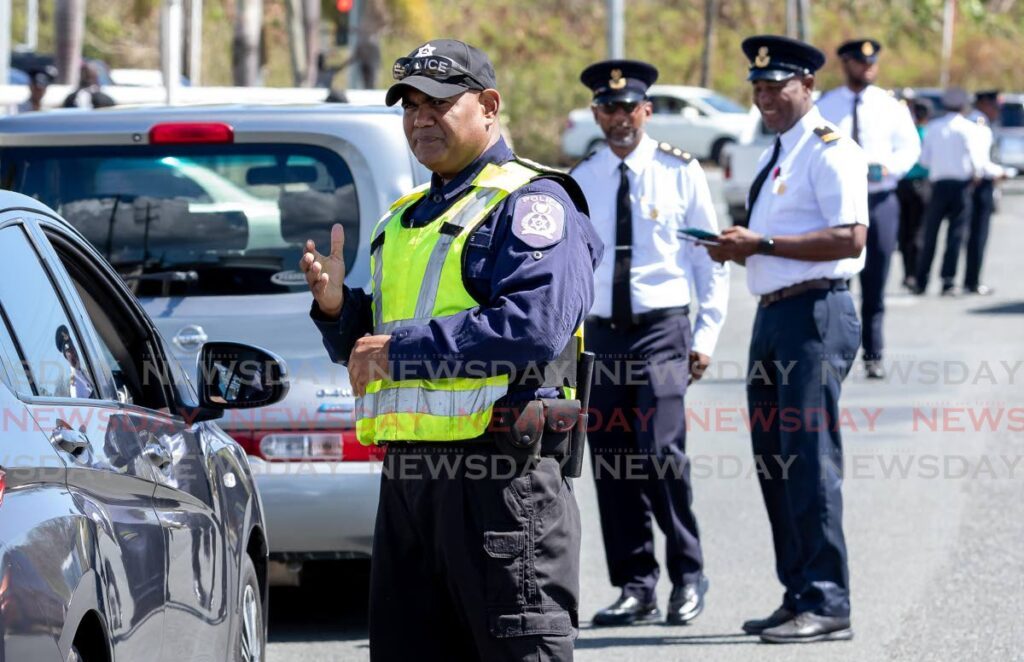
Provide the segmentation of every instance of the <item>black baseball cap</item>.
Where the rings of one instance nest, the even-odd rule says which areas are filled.
[[[878,59],[878,53],[882,50],[882,46],[877,40],[871,39],[857,39],[848,41],[840,45],[836,54],[842,58],[849,58],[873,65]]]
[[[482,51],[461,41],[448,39],[440,39],[428,42],[410,52],[408,56],[396,60],[393,66],[392,75],[397,82],[390,87],[386,95],[386,105],[391,106],[400,100],[406,88],[412,88],[434,98],[447,98],[468,90],[480,90],[497,88],[494,68],[486,54]]]

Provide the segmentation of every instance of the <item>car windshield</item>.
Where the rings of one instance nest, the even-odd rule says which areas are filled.
[[[747,113],[747,110],[731,99],[716,94],[712,94],[701,98],[703,101],[718,111],[726,113]]]
[[[1003,127],[1020,127],[1024,126],[1024,103],[1018,102],[1006,102],[1001,107],[1001,113],[1000,122]]]
[[[219,145],[160,147],[112,147],[12,148],[0,152],[0,186],[30,195],[52,207],[81,232],[115,266],[138,296],[206,296],[280,293],[305,290],[305,281],[296,266],[307,237],[315,241],[319,250],[328,252],[331,224],[342,223],[346,231],[345,263],[351,266],[359,240],[358,203],[351,171],[335,152],[311,145]]]

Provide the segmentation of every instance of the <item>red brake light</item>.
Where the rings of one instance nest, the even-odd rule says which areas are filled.
[[[240,444],[247,455],[258,457],[270,462],[325,462],[378,461],[384,458],[385,449],[377,446],[365,446],[359,443],[354,430],[334,431],[317,431],[305,430],[299,431],[233,430],[228,432]]]
[[[166,123],[154,125],[149,132],[149,140],[151,144],[197,144],[232,143],[234,138],[233,128],[229,125],[224,123],[194,122],[184,122],[182,123]]]

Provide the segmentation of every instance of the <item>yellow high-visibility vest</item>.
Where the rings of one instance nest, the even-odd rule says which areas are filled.
[[[463,284],[463,253],[468,237],[507,196],[544,173],[514,160],[500,165],[488,164],[481,170],[465,193],[439,217],[420,227],[403,227],[401,220],[404,212],[426,195],[428,186],[422,186],[396,201],[374,230],[371,246],[372,313],[374,334],[389,334],[402,326],[420,326],[479,306]],[[482,436],[491,420],[494,403],[508,393],[508,375],[402,380],[400,374],[368,382],[365,396],[356,400],[356,433],[362,444],[378,444],[390,441],[459,441]]]

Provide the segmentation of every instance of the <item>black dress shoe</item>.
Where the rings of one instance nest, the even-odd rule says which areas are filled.
[[[868,379],[884,379],[886,375],[883,365],[880,360],[867,360],[865,363],[866,375]]]
[[[853,639],[853,634],[848,617],[831,617],[818,615],[811,612],[804,612],[784,624],[762,631],[760,635],[762,641],[769,643],[807,643],[825,641],[848,640]]]
[[[759,634],[767,629],[776,627],[789,621],[795,617],[795,613],[783,607],[779,607],[772,614],[765,618],[748,620],[743,623],[742,629],[745,633],[754,635]]]
[[[702,576],[698,582],[691,583],[673,587],[668,604],[666,623],[676,625],[686,624],[694,619],[703,611],[705,602],[704,598],[709,586],[708,578]]]
[[[597,612],[592,619],[592,624],[596,626],[619,626],[650,622],[659,620],[661,615],[656,602],[645,603],[633,596],[623,594],[611,605]]]
[[[982,296],[989,296],[994,294],[994,289],[989,286],[983,284],[979,284],[979,285],[971,287],[966,287],[963,292],[967,293]]]

